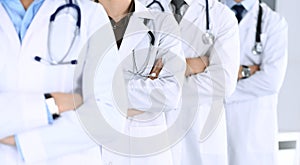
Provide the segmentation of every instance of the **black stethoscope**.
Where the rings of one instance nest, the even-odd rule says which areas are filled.
[[[47,42],[48,52],[50,61],[39,56],[35,56],[34,59],[34,60],[50,65],[62,65],[69,64],[73,65],[77,64],[77,60],[76,59],[68,61],[64,61],[68,55],[71,49],[74,45],[75,40],[79,33],[81,25],[81,12],[80,8],[77,4],[73,3],[73,0],[69,0],[68,3],[65,4],[58,7],[56,11],[50,16],[49,26]],[[51,35],[53,27],[53,24],[57,15],[64,9],[66,9],[69,8],[75,10],[77,15],[76,26],[75,30],[74,31],[74,35],[72,38],[71,43],[66,52],[63,56],[60,56],[63,58],[58,59],[54,59],[54,57],[50,54],[52,54],[51,49],[51,43],[50,45],[51,37],[53,35]]]
[[[210,25],[209,18],[210,20],[209,11],[209,5],[208,0],[206,0],[206,31],[202,36],[202,40],[204,44],[208,44],[209,45],[214,43],[215,37],[211,32],[211,30],[209,26]],[[164,6],[159,2],[160,1],[154,0],[153,1],[145,7],[150,8],[152,5],[157,4],[160,8],[163,13],[166,10],[162,7]]]
[[[165,10],[163,6],[159,1],[155,0],[153,0],[153,1],[145,7],[150,8],[152,5],[157,4],[160,8],[163,13]]]
[[[206,0],[206,32],[203,34],[202,39],[203,43],[209,45],[213,44],[215,39],[215,37],[211,32],[211,30],[209,26],[210,25],[209,18],[210,20],[209,11],[209,7],[208,0]]]
[[[252,53],[256,55],[258,55],[262,54],[263,50],[263,46],[261,40],[262,26],[261,28],[262,23],[262,19],[263,11],[262,7],[259,2],[258,20],[257,18],[257,22],[256,31],[255,43],[252,49]]]

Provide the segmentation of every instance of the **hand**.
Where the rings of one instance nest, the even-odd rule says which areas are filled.
[[[144,111],[142,111],[134,109],[128,109],[127,114],[128,117],[132,117],[136,115],[138,115],[144,113]]]
[[[151,79],[153,80],[157,78],[158,78],[158,76],[163,67],[163,65],[162,58],[160,58],[156,60],[153,67],[150,72],[150,76],[147,77]]]
[[[14,136],[10,136],[3,139],[0,139],[0,143],[8,145],[16,146],[15,140]]]
[[[185,76],[190,76],[196,74],[201,73],[205,70],[209,63],[209,58],[206,56],[200,56],[202,57],[190,58],[186,58],[187,67],[186,69]]]
[[[260,69],[259,65],[252,65],[248,66],[250,69],[250,74],[251,76],[256,73],[256,72],[260,70]],[[238,80],[242,79],[243,75],[242,77],[242,71],[243,67],[241,66],[240,65],[238,76]]]
[[[57,92],[53,92],[55,93],[51,93],[51,94],[55,101],[55,103],[58,107],[59,111],[59,113],[62,113],[66,111],[73,110],[79,107],[83,102],[81,95],[77,94],[72,94]]]

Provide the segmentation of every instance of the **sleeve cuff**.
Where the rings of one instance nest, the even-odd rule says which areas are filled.
[[[43,140],[41,138],[38,133],[33,132],[31,133],[23,133],[15,136],[16,141],[16,145],[18,149],[18,151],[21,155],[24,162],[28,163],[32,163],[40,160],[44,160],[47,158],[45,148],[43,144]]]
[[[53,124],[54,120],[52,115],[49,109],[47,103],[46,105],[46,101],[45,104],[47,113],[48,121],[49,124]]]
[[[24,157],[22,152],[19,140],[16,134],[15,139],[15,141],[17,149],[17,150],[23,161],[24,161]]]

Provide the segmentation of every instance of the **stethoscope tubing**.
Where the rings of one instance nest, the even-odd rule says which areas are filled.
[[[76,4],[74,4],[72,0],[69,0],[68,3],[58,7],[54,13],[50,16],[48,31],[47,44],[48,52],[50,60],[51,61],[41,58],[43,57],[35,56],[34,59],[35,61],[51,65],[64,65],[68,64],[75,65],[79,62],[76,59],[69,61],[64,62],[70,52],[70,51],[74,44],[76,39],[79,34],[81,26],[81,12],[80,7]],[[54,60],[52,56],[51,55],[51,47],[50,43],[51,37],[52,27],[56,17],[59,13],[60,12],[66,8],[72,8],[76,11],[77,15],[76,28],[74,32],[74,36],[72,39],[71,44],[68,49],[65,55],[58,61]]]

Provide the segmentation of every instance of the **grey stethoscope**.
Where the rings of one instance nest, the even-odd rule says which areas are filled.
[[[259,5],[258,17],[257,21],[256,32],[255,43],[252,49],[252,53],[256,55],[258,55],[262,54],[263,50],[263,46],[261,42],[261,38],[260,35],[261,37],[262,26],[261,28],[262,20],[263,10],[260,4]]]
[[[73,0],[68,0],[68,3],[65,4],[58,7],[54,13],[50,16],[49,26],[47,42],[47,45],[49,57],[50,60],[45,59],[39,56],[35,56],[34,59],[35,60],[39,62],[45,63],[51,65],[63,65],[68,64],[75,65],[77,64],[77,60],[76,59],[68,61],[63,61],[65,60],[74,44],[75,40],[75,39],[79,34],[80,29],[81,25],[81,12],[80,8],[77,4],[73,3]],[[51,36],[53,25],[54,22],[56,17],[63,9],[71,9],[75,10],[77,17],[76,24],[76,28],[75,28],[73,37],[72,37],[70,45],[67,50],[65,54],[58,60],[53,58],[51,50],[51,46],[50,42],[51,40]]]
[[[150,40],[150,46],[148,50],[147,57],[145,61],[142,66],[141,66],[139,70],[136,62],[135,51],[135,50],[132,51],[132,55],[133,67],[132,71],[128,71],[131,72],[134,76],[138,75],[142,77],[156,77],[156,74],[155,73],[144,75],[146,74],[143,74],[146,69],[147,69],[148,63],[150,59],[150,54],[155,42],[155,38],[153,33],[150,31],[148,31],[148,35]]]
[[[209,11],[209,7],[208,0],[206,0],[206,8],[205,6],[206,10],[206,32],[202,35],[202,39],[203,43],[209,45],[214,43],[215,37],[211,32],[211,30],[209,26],[210,25],[209,18],[210,20]],[[160,2],[156,0],[153,0],[153,1],[145,7],[150,8],[152,5],[157,4],[160,8],[163,13],[165,10]]]

